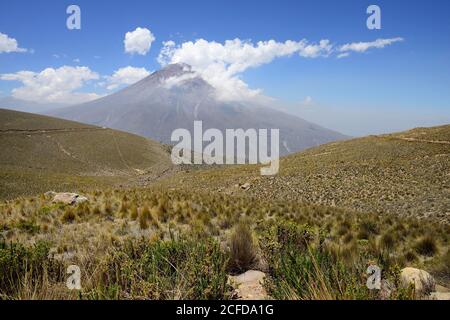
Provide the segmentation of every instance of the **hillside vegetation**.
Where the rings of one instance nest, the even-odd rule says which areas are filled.
[[[207,190],[228,194],[238,194],[260,199],[273,199],[340,207],[365,212],[387,213],[398,215],[429,218],[449,222],[450,218],[450,125],[431,128],[421,128],[401,133],[360,138],[347,141],[331,143],[310,149],[281,159],[279,175],[271,177],[260,176],[259,166],[227,166],[210,170],[185,172],[166,182],[165,186],[177,188]],[[241,186],[246,183],[250,184],[248,190],[243,191]]]
[[[450,287],[449,158],[450,125],[389,135],[374,136],[320,146],[282,159],[279,176],[261,177],[258,166],[228,166],[210,169],[184,167],[181,171],[155,181],[153,173],[134,174],[127,166],[111,166],[109,158],[101,162],[109,170],[116,170],[121,173],[109,177],[122,179],[122,187],[73,185],[77,191],[88,198],[87,202],[71,205],[54,202],[51,196],[39,191],[35,195],[0,201],[0,299],[234,299],[237,294],[227,277],[253,269],[262,271],[267,275],[263,288],[272,299],[402,299],[425,298],[410,287],[400,287],[400,270],[406,266],[428,270],[440,285]],[[373,263],[381,267],[383,279],[389,290],[374,291],[367,288],[367,267]],[[67,265],[78,264],[82,273],[82,291],[69,291],[65,285]],[[131,168],[140,169],[141,154],[133,160],[122,154]],[[58,149],[57,145],[29,155],[41,157]],[[60,173],[73,179],[95,179],[99,177]],[[97,134],[111,136],[109,130],[96,128]],[[22,153],[12,152],[20,164]],[[16,145],[22,145],[25,138],[20,137]],[[16,175],[15,179],[21,183],[25,180]],[[53,163],[40,160],[50,168]],[[94,149],[92,158],[100,157]],[[28,173],[22,167],[17,172]],[[3,172],[11,165],[1,167]]]
[[[163,146],[153,141],[134,135],[114,130],[92,126],[64,120],[32,114],[0,109],[0,179],[0,198],[10,198],[24,194],[31,195],[53,189],[60,191],[75,190],[81,186],[86,187],[95,185],[102,186],[110,185],[144,173],[156,174],[165,170],[171,166],[169,155]]]
[[[265,286],[271,297],[282,299],[379,299],[379,293],[367,290],[365,271],[371,262],[383,268],[383,277],[394,284],[398,283],[399,270],[406,266],[422,267],[433,272],[441,284],[449,284],[449,225],[412,218],[358,213],[336,208],[301,204],[297,202],[268,200],[252,201],[245,197],[153,189],[129,189],[84,193],[90,201],[75,206],[56,204],[44,196],[29,198],[25,200],[2,202],[0,209],[0,298],[39,298],[128,299],[132,298],[169,299],[227,299],[233,297],[233,290],[227,283],[227,275],[253,269],[264,270],[269,276]],[[81,267],[82,275],[82,292],[69,291],[65,286],[65,268],[73,263]],[[413,292],[397,289],[390,298],[413,298]]]

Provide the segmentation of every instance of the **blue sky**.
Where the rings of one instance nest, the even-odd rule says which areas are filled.
[[[97,75],[72,88],[74,92],[105,94],[112,92],[105,83],[118,70],[125,67],[142,68],[150,72],[161,68],[157,59],[164,41],[172,40],[178,45],[199,39],[220,43],[233,39],[248,40],[254,45],[259,41],[275,40],[280,43],[305,39],[316,46],[320,40],[327,39],[335,50],[345,44],[399,38],[404,40],[379,48],[370,48],[362,52],[350,52],[350,56],[339,59],[337,53],[320,55],[313,58],[294,54],[273,58],[270,62],[253,65],[235,75],[251,89],[260,89],[264,95],[276,98],[284,110],[348,134],[357,135],[402,130],[410,127],[450,123],[450,2],[445,0],[423,1],[381,1],[377,0],[313,1],[251,1],[119,1],[64,1],[58,0],[36,1],[0,1],[0,32],[18,43],[26,52],[0,52],[0,74],[15,74],[20,71],[39,73],[46,68],[58,69],[64,66],[84,66]],[[124,52],[124,36],[138,27],[149,29],[155,38],[149,51],[144,55]],[[366,9],[371,3],[381,7],[382,30],[369,30],[366,26]],[[66,25],[66,9],[71,3],[81,7],[81,30],[67,30]],[[23,82],[4,78],[0,82],[0,96],[12,95],[14,89],[24,86]]]

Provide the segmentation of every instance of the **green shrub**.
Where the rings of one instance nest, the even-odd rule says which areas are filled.
[[[34,234],[39,232],[40,228],[39,225],[36,224],[34,220],[30,219],[20,219],[20,220],[16,225],[17,228],[21,230],[30,234]]]
[[[158,240],[151,242],[146,241],[130,242],[116,249],[109,255],[102,271],[102,282],[100,287],[95,290],[95,297],[112,298],[116,299],[124,297],[155,299],[223,299],[228,297],[231,290],[227,284],[228,275],[226,271],[227,259],[225,253],[221,251],[218,243],[212,239],[199,240],[195,239],[180,239],[167,241]]]
[[[18,298],[23,289],[37,288],[39,291],[49,281],[62,281],[64,274],[62,265],[57,261],[49,257],[49,252],[50,246],[48,242],[39,241],[33,247],[26,247],[20,244],[12,243],[0,242],[0,299],[10,299]]]
[[[276,299],[365,299],[371,297],[371,294],[365,285],[365,281],[361,276],[365,270],[357,270],[347,267],[330,253],[321,245],[323,241],[319,239],[319,246],[314,246],[311,241],[313,236],[308,226],[301,226],[283,222],[271,227],[263,234],[261,242],[263,255],[269,266],[269,278],[264,282],[270,296]]]

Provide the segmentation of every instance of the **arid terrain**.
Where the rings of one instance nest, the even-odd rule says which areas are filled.
[[[329,143],[281,158],[279,176],[260,177],[258,165],[212,167],[172,167],[169,148],[147,139],[118,131],[52,118],[0,110],[0,176],[0,299],[205,299],[263,298],[268,299],[426,299],[447,295],[450,284],[450,126],[416,129],[406,132]],[[73,264],[80,266],[82,290],[69,291],[66,286],[66,267]],[[368,265],[378,265],[382,270],[382,290],[371,290],[366,286]],[[411,286],[405,267],[427,270],[427,282]],[[73,192],[79,195],[57,195],[62,192]]]
[[[2,183],[0,194],[0,198],[12,198],[24,195],[33,195],[51,190],[55,188],[67,191],[75,191],[82,187],[109,186],[123,183],[144,173],[159,175],[172,166],[167,148],[160,144],[142,137],[119,131],[33,114],[0,109],[0,145],[3,151],[0,155],[0,175]]]

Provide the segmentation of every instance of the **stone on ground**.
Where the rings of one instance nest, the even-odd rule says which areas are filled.
[[[71,205],[76,204],[82,203],[87,201],[89,200],[85,197],[75,193],[55,193],[53,197],[53,202],[56,203],[62,203]]]
[[[235,288],[235,293],[238,299],[243,300],[263,300],[268,298],[267,293],[263,286],[263,281],[266,275],[262,271],[250,270],[238,276],[230,276],[230,281],[231,285]]]

